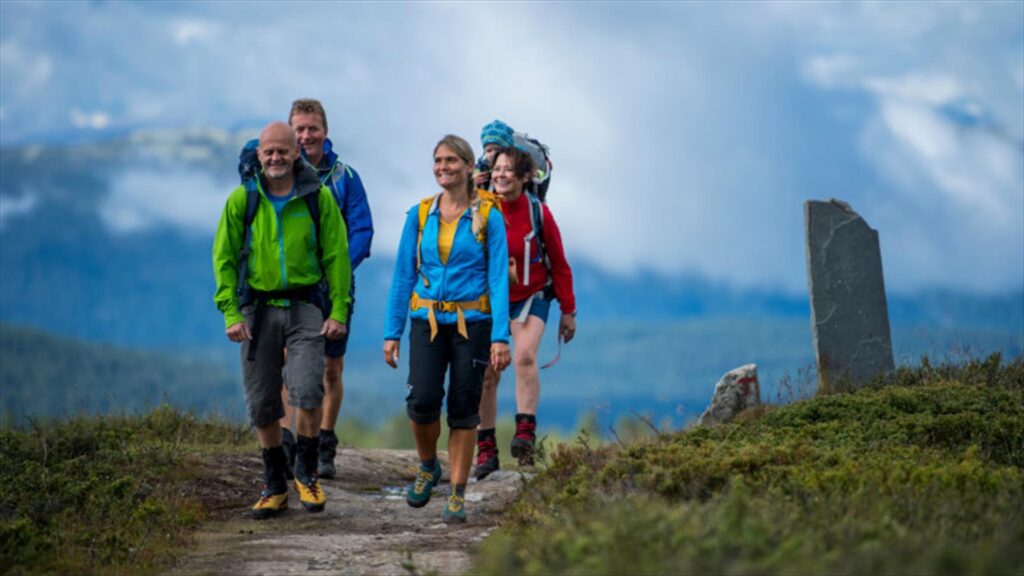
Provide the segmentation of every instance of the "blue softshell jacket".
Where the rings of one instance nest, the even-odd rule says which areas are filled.
[[[459,219],[447,265],[441,263],[437,245],[440,213],[436,201],[426,218],[421,243],[421,270],[417,275],[417,238],[419,230],[419,203],[409,210],[400,241],[391,288],[386,308],[384,340],[401,340],[407,317],[428,320],[428,309],[410,310],[410,299],[414,289],[419,298],[443,301],[473,301],[488,292],[490,300],[491,314],[470,310],[463,311],[466,321],[470,322],[493,318],[491,341],[509,343],[508,281],[508,252],[503,218],[497,207],[491,210],[487,220],[485,243],[478,242],[472,231],[472,211],[468,208]],[[439,324],[457,324],[457,313],[436,311],[434,316]],[[421,275],[426,276],[430,286],[425,286]]]
[[[330,190],[340,209],[348,231],[348,243],[353,273],[364,259],[370,257],[370,250],[374,231],[371,212],[364,187],[358,174],[352,167],[340,161],[338,155],[334,152],[329,138],[324,139],[324,157],[316,168],[322,184]]]

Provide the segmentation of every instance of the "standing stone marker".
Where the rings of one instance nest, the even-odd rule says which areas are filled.
[[[878,235],[847,203],[833,199],[829,201],[805,201],[806,248],[813,338],[818,370],[819,389],[825,391],[851,389],[879,374],[894,371],[894,364]]]

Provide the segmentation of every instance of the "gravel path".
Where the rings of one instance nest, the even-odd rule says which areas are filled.
[[[467,489],[467,524],[447,525],[440,520],[449,488],[444,452],[441,456],[446,475],[427,507],[413,510],[404,501],[404,490],[415,474],[418,464],[414,451],[348,449],[341,450],[336,461],[340,478],[320,481],[328,498],[325,511],[314,514],[304,511],[293,488],[289,496],[289,509],[278,517],[260,522],[251,519],[248,509],[259,493],[261,471],[258,455],[232,459],[230,475],[245,480],[197,483],[192,488],[207,497],[219,518],[197,534],[196,545],[169,574],[237,574],[241,575],[320,574],[402,575],[430,573],[461,574],[470,569],[470,548],[484,539],[498,524],[503,513],[523,485],[524,475],[513,471],[499,471],[481,482],[472,482]],[[232,493],[232,498],[224,498],[224,491]]]

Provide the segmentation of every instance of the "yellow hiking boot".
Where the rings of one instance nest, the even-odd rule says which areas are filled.
[[[303,482],[300,478],[296,477],[295,482],[295,487],[299,494],[302,505],[310,512],[319,512],[323,510],[326,502],[326,496],[316,478],[310,479],[309,483]]]
[[[252,507],[252,514],[255,519],[260,520],[269,518],[287,509],[287,492],[276,494],[270,494],[265,490],[261,495],[260,500]]]

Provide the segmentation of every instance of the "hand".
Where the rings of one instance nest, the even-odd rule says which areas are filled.
[[[347,332],[347,326],[332,318],[328,318],[324,322],[319,334],[330,340],[337,340],[344,336]]]
[[[252,339],[252,337],[248,327],[245,322],[238,322],[226,328],[226,334],[229,340],[233,342],[241,342]]]
[[[383,349],[385,362],[393,368],[398,369],[398,361],[400,353],[400,340],[386,340]]]
[[[576,331],[576,321],[575,316],[563,314],[560,319],[559,332],[564,342],[568,343],[573,339]]]
[[[475,187],[480,188],[487,184],[490,177],[490,172],[478,171],[474,171],[473,180]]]
[[[490,366],[498,373],[502,372],[510,363],[510,352],[508,343],[496,342],[491,344],[491,353]]]

